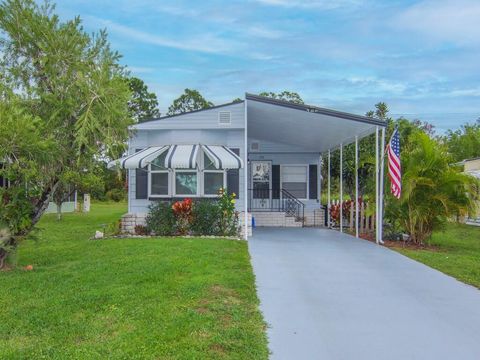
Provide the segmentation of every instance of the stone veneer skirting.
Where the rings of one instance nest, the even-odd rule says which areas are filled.
[[[273,212],[261,211],[259,212],[248,213],[248,236],[252,236],[252,215],[255,219],[255,226],[262,227],[302,227],[302,221],[297,221],[293,216],[287,216],[282,212]],[[121,219],[121,229],[122,233],[131,234],[135,234],[135,226],[140,225],[146,226],[145,221],[147,214],[143,213],[124,214]],[[324,226],[325,218],[325,213],[323,209],[316,209],[314,210],[305,211],[305,219],[304,226],[311,227],[311,226],[322,227]],[[244,238],[244,214],[242,211],[239,215],[239,224],[241,228],[241,232],[240,236]]]

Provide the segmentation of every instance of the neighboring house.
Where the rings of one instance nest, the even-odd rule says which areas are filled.
[[[61,210],[62,213],[69,213],[77,211],[78,207],[78,199],[77,201],[78,195],[76,190],[70,192],[64,202],[62,203]],[[57,213],[57,205],[52,201],[51,200],[45,212],[48,213]]]
[[[466,159],[458,164],[463,165],[464,169],[464,172],[473,176],[480,180],[480,157],[476,157],[478,158]],[[468,224],[476,225],[480,226],[480,215],[478,211],[477,210],[477,215],[478,216],[467,219],[466,222]],[[478,204],[478,209],[480,209],[480,201]]]
[[[143,224],[149,205],[155,201],[190,198],[215,198],[220,187],[237,194],[236,209],[241,213],[240,217],[245,234],[250,233],[251,215],[255,218],[255,226],[300,226],[323,225],[325,216],[320,200],[320,173],[322,154],[341,145],[346,145],[384,128],[385,122],[371,118],[307,105],[301,105],[246,93],[245,100],[172,116],[162,117],[131,126],[132,134],[129,143],[128,156],[111,162],[109,168],[119,166],[129,170],[128,214],[123,217],[123,222],[131,231],[135,224]]]

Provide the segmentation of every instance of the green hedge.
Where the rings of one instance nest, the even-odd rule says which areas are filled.
[[[221,199],[202,199],[193,201],[191,216],[187,226],[187,234],[200,236],[202,235],[225,236],[238,236],[239,232],[238,217],[237,213],[229,209],[225,210],[226,202],[222,202]],[[149,233],[166,236],[178,235],[180,231],[175,213],[172,208],[172,202],[168,201],[160,201],[151,205],[146,220],[146,228]],[[182,223],[182,232],[184,229],[185,224]]]

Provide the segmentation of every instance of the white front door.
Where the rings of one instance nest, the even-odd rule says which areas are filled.
[[[251,206],[252,210],[259,209],[270,209],[272,197],[271,188],[272,177],[271,170],[271,161],[251,161]]]

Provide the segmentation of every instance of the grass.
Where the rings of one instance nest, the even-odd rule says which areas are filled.
[[[462,224],[456,224],[450,223],[444,231],[435,232],[431,237],[430,244],[436,248],[432,249],[413,250],[411,249],[400,249],[396,248],[396,250],[407,256],[445,273],[454,277],[463,282],[480,288],[480,227],[471,226]]]
[[[27,241],[20,246],[17,269],[0,273],[0,359],[266,359],[268,354],[264,323],[259,310],[246,242],[233,240],[180,238],[88,240],[96,230],[120,217],[126,210],[125,204],[94,204],[90,214],[66,214],[61,222],[56,222],[54,214],[46,215],[40,223],[39,242]],[[22,270],[26,264],[33,264],[34,271]]]

